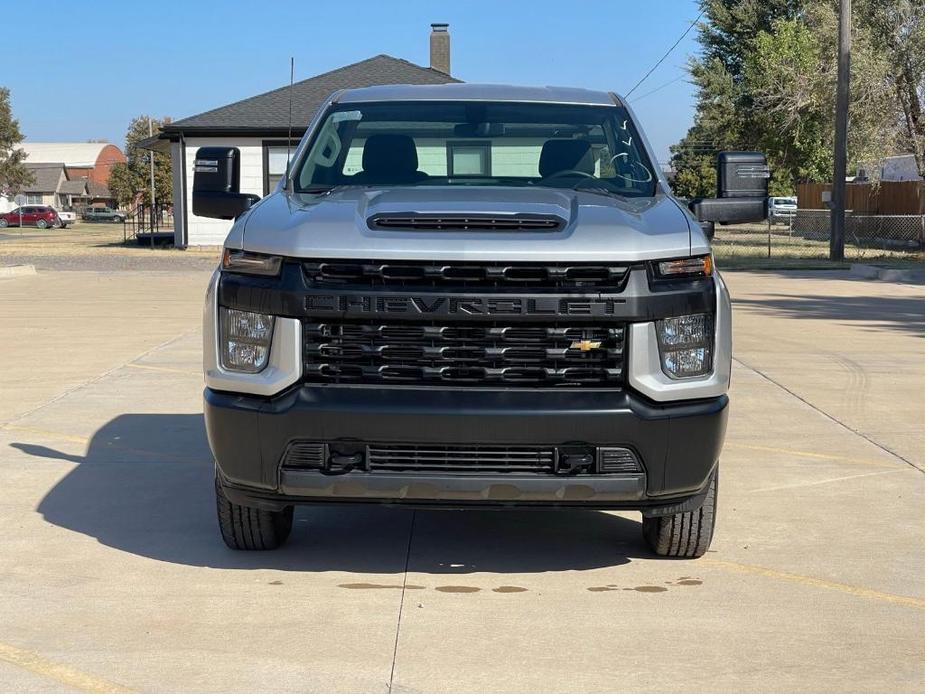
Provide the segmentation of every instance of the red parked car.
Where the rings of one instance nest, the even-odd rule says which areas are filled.
[[[12,226],[35,226],[41,229],[52,227],[61,226],[61,221],[57,213],[52,207],[44,205],[27,205],[22,207],[22,212],[21,217],[19,208],[7,213],[0,214],[0,228]]]

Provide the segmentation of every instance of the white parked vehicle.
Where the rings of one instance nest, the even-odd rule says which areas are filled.
[[[75,212],[71,211],[66,211],[56,210],[57,213],[60,220],[60,228],[65,228],[69,225],[75,224],[77,220],[77,216]]]
[[[798,210],[798,201],[796,197],[773,197],[769,199],[769,218],[773,224],[784,223],[790,223]]]

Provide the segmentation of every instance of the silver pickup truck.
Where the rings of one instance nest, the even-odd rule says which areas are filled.
[[[455,84],[434,86],[381,86],[332,94],[309,126],[275,192],[261,200],[239,191],[240,155],[235,148],[201,148],[195,157],[194,214],[233,220],[222,262],[208,289],[204,318],[205,417],[215,464],[219,526],[226,544],[235,549],[272,549],[286,541],[297,504],[376,503],[460,508],[517,507],[641,510],[643,536],[654,554],[698,558],[710,546],[716,514],[718,464],[726,427],[731,358],[731,313],[728,292],[713,262],[704,226],[717,222],[758,221],[767,215],[767,169],[763,155],[741,152],[720,154],[718,197],[683,205],[674,198],[629,107],[615,94],[574,89]]]

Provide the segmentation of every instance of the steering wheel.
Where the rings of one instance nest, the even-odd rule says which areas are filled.
[[[597,178],[592,174],[583,171],[572,169],[565,169],[567,170],[558,171],[546,176],[545,179],[550,179],[571,176],[579,176],[594,179]]]
[[[616,170],[614,177],[623,179],[631,183],[648,183],[652,181],[654,177],[652,172],[646,167],[636,160],[630,160],[628,153],[620,153],[610,158],[611,162],[614,166]],[[621,166],[630,170],[624,172],[620,171]],[[618,163],[619,158],[625,161]]]

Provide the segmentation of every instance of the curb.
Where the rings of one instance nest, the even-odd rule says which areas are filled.
[[[908,270],[888,268],[881,268],[873,265],[857,264],[852,264],[850,271],[851,275],[859,278],[893,282],[903,282],[920,283],[925,282],[925,271],[921,270]]]
[[[10,278],[14,277],[36,275],[36,268],[32,265],[14,265],[10,266],[0,266],[0,278]]]

